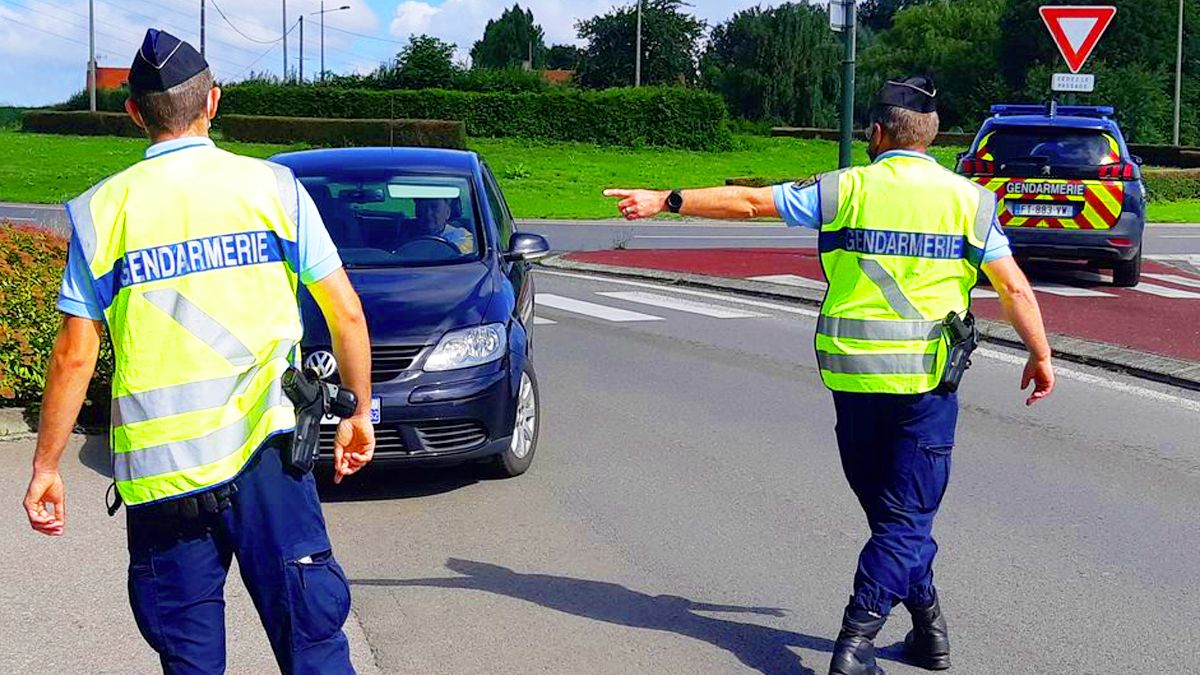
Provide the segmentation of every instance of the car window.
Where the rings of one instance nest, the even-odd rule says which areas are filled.
[[[376,172],[356,172],[330,175],[300,175],[299,179],[311,195],[344,262],[349,267],[425,266],[462,262],[479,257],[479,231],[469,178],[456,176],[400,175]]]
[[[485,190],[490,209],[497,224],[499,232],[500,246],[502,250],[508,250],[512,234],[515,229],[513,218],[496,180],[489,167],[485,167]]]
[[[1003,163],[1024,163],[1066,166],[1100,166],[1119,163],[1121,159],[1117,142],[1113,137],[1100,131],[1030,127],[1026,128],[998,128],[981,139],[976,155],[981,159]]]

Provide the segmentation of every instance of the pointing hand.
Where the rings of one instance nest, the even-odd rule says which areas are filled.
[[[604,192],[604,196],[621,199],[618,206],[623,217],[630,221],[647,218],[651,218],[667,210],[666,203],[670,193],[666,191],[636,190],[623,189],[609,189]]]

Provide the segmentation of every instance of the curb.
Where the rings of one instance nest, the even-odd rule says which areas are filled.
[[[24,408],[0,408],[0,443],[12,441],[26,440],[36,437],[36,431],[31,429],[26,419],[26,412]]]
[[[1099,367],[1174,386],[1200,391],[1200,363],[1147,353],[1114,345],[1089,341],[1052,333],[1050,339],[1054,356],[1064,360]],[[573,261],[562,255],[554,255],[538,262],[546,268],[654,281],[674,285],[725,291],[764,299],[783,300],[819,307],[825,297],[821,291],[799,287],[782,286],[756,281]],[[1023,344],[1014,329],[1005,322],[978,320],[980,332],[986,342],[1024,349]]]

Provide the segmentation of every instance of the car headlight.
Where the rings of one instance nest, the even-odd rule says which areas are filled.
[[[482,365],[502,358],[507,348],[507,332],[504,324],[497,323],[477,327],[449,332],[442,338],[427,360],[423,369],[428,372],[436,372],[453,370]]]

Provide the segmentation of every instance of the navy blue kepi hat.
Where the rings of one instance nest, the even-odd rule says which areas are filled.
[[[208,68],[206,61],[193,46],[166,32],[151,28],[147,30],[144,41],[136,56],[130,69],[129,80],[130,88],[137,92],[162,92],[184,82]]]
[[[928,113],[937,112],[936,104],[937,90],[932,79],[924,76],[917,76],[899,80],[888,81],[879,92],[877,104],[881,106],[892,106],[906,109],[921,113]]]

